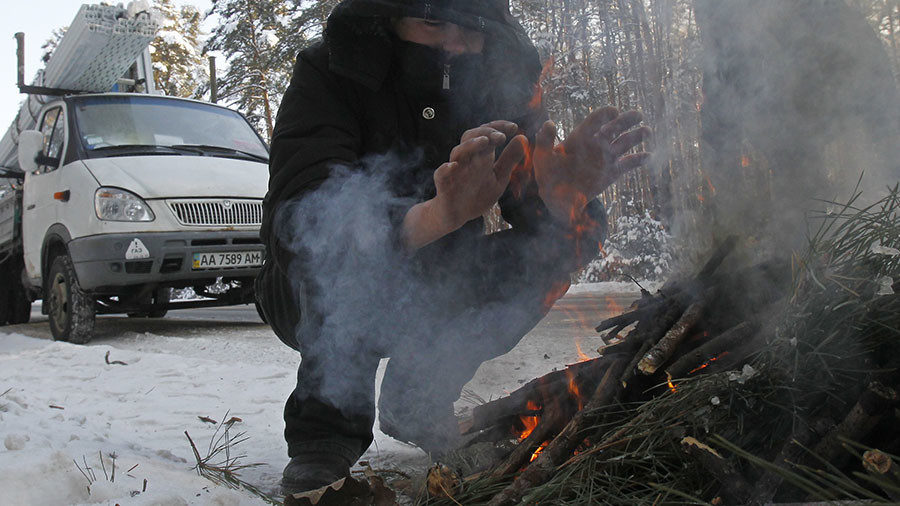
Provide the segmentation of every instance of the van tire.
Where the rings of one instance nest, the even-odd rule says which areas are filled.
[[[65,253],[53,259],[47,279],[47,298],[49,322],[52,335],[54,340],[66,341],[77,344],[85,344],[91,340],[95,321],[95,303],[94,299],[81,290],[77,278],[72,261]]]

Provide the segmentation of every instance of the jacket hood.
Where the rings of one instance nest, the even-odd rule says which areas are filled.
[[[324,35],[329,51],[329,64],[332,71],[359,82],[373,90],[380,87],[389,71],[398,41],[390,26],[390,18],[408,16],[450,22],[481,31],[486,35],[484,55],[490,74],[486,79],[502,82],[506,100],[518,103],[530,100],[541,71],[541,64],[537,51],[524,30],[510,13],[507,0],[343,0],[333,11],[329,17]]]
[[[341,5],[360,16],[403,17],[407,16],[430,20],[451,22],[468,28],[493,33],[518,24],[510,13],[508,0],[345,0]]]

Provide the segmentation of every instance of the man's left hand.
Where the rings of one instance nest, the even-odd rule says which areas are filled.
[[[626,154],[651,136],[651,130],[645,126],[636,128],[643,118],[639,111],[631,111],[620,114],[616,108],[608,107],[592,112],[561,144],[556,144],[557,127],[552,121],[546,122],[536,136],[534,155],[534,170],[539,194],[555,220],[565,223],[571,223],[578,220],[587,202],[600,194],[623,174],[646,163],[651,154],[644,152]]]

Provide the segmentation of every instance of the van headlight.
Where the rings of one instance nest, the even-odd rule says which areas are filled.
[[[111,221],[142,222],[153,221],[156,217],[145,201],[133,193],[117,188],[105,188],[101,187],[95,193],[94,201],[96,215],[101,220]]]

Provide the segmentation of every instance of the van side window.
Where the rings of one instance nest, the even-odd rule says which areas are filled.
[[[44,116],[41,126],[41,131],[44,136],[44,147],[43,152],[47,157],[56,158],[60,156],[64,142],[65,127],[64,114],[61,107],[57,107],[47,111]],[[56,169],[58,166],[49,166],[45,165],[40,168],[42,172],[48,172]]]

